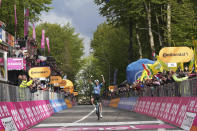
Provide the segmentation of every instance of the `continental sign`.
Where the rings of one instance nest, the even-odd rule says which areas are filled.
[[[50,79],[50,84],[62,83],[60,82],[62,82],[62,78],[59,76],[51,76]]]
[[[31,78],[45,78],[50,76],[51,72],[50,67],[34,67],[36,68],[31,68],[28,73]]]
[[[188,62],[193,58],[193,50],[187,47],[166,47],[162,49],[161,50],[159,53],[159,59],[163,61],[164,62],[169,63],[173,63]]]
[[[78,94],[78,92],[73,92],[74,96],[77,96]]]
[[[74,90],[73,87],[67,87],[63,89],[65,90],[63,91],[73,93]]]
[[[60,81],[59,86],[65,86],[67,84],[66,80],[61,80],[61,83]]]
[[[109,106],[112,107],[116,108],[116,106],[117,108],[120,100],[120,98],[115,98],[117,99],[111,99]]]
[[[64,80],[66,81],[66,83],[65,87],[73,87],[73,85],[72,81],[68,80]]]

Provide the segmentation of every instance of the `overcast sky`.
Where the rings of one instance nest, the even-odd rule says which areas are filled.
[[[54,9],[51,10],[47,13],[43,13],[41,19],[42,17],[42,22],[48,22],[52,23],[65,24],[68,22],[70,22],[72,26],[76,29],[76,32],[82,34],[79,36],[84,38],[85,48],[85,54],[87,57],[89,50],[89,46],[91,38],[92,40],[93,33],[96,29],[99,24],[103,22],[104,22],[105,18],[99,15],[98,6],[94,4],[93,0],[53,0],[53,4],[51,5]]]

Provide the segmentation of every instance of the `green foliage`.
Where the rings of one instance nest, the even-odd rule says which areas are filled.
[[[81,57],[83,54],[83,39],[79,38],[79,34],[76,34],[74,28],[69,24],[62,26],[61,26],[58,24],[43,23],[43,24],[38,25],[36,28],[37,40],[40,47],[41,37],[41,33],[43,28],[45,31],[45,36],[48,37],[49,37],[50,43],[51,53],[48,53],[46,43],[45,46],[45,55],[48,56],[53,56],[56,60],[61,70],[67,75],[69,79],[74,80],[75,75],[76,75],[80,68],[82,64]],[[42,51],[43,56],[44,55],[44,51]]]
[[[150,47],[148,29],[147,12],[145,6],[145,2],[149,6],[150,3],[152,28],[153,38],[154,36],[155,50],[157,55],[162,47],[168,46],[167,27],[167,5],[170,4],[171,8],[171,35],[172,39],[171,46],[192,46],[192,42],[191,38],[193,37],[197,38],[197,23],[196,19],[197,15],[197,4],[196,0],[111,0],[108,2],[105,0],[94,0],[95,4],[99,6],[99,10],[101,15],[107,18],[108,23],[101,24],[97,29],[98,30],[94,33],[94,37],[91,44],[93,51],[94,56],[99,56],[98,60],[96,64],[102,72],[104,72],[105,76],[109,76],[108,73],[108,67],[104,60],[106,60],[119,70],[119,74],[118,78],[119,82],[125,79],[126,74],[125,73],[127,64],[133,61],[139,58],[138,50],[138,46],[136,38],[136,30],[135,25],[138,25],[138,30],[144,58],[151,58],[152,53]],[[127,61],[128,56],[127,52],[129,48],[129,31],[131,31],[133,35],[132,39],[133,49],[134,58],[131,59],[132,61]],[[132,28],[133,29],[129,28],[130,18],[132,21]],[[160,47],[159,39],[160,37],[163,45]],[[112,70],[111,75],[112,77]]]
[[[125,80],[125,73],[126,67],[128,63],[128,56],[127,58],[128,53],[128,49],[129,41],[127,35],[128,37],[128,33],[126,32],[124,27],[121,27],[115,28],[111,25],[109,25],[105,23],[99,25],[96,32],[95,31],[93,39],[91,42],[91,46],[93,50],[94,53],[93,54],[96,59],[96,61],[94,61],[94,68],[99,69],[106,78],[107,80],[107,86],[109,82],[109,76],[110,78],[110,83],[113,83],[113,73],[115,69],[118,69],[118,79],[117,77],[118,82],[121,82]],[[95,72],[97,75],[97,76],[101,75]]]
[[[23,37],[24,27],[24,9],[27,8],[29,9],[29,20],[32,21],[38,21],[40,16],[41,12],[45,11],[49,11],[50,7],[48,7],[52,2],[52,0],[2,0],[1,6],[0,9],[0,14],[1,18],[0,20],[6,24],[6,30],[13,35],[15,34],[15,24],[14,7],[15,3],[16,5],[17,19],[18,23],[17,28],[17,36],[22,37]]]
[[[196,37],[197,32],[196,16],[197,18],[197,2],[194,0],[158,0],[139,0],[135,1],[123,0],[110,0],[110,2],[106,2],[106,0],[94,0],[96,4],[100,7],[100,13],[101,15],[106,17],[110,22],[116,25],[118,24],[122,24],[126,27],[128,27],[129,22],[129,18],[132,18],[133,21],[133,25],[138,24],[139,28],[141,28],[139,31],[141,37],[140,38],[143,47],[148,44],[147,42],[149,38],[144,36],[148,36],[148,28],[147,19],[146,21],[147,14],[145,9],[144,2],[149,3],[150,3],[152,27],[156,52],[158,53],[161,48],[159,45],[159,33],[162,39],[163,45],[163,46],[167,46],[168,45],[167,40],[167,4],[169,4],[170,2],[171,8],[171,28],[172,32],[171,33],[172,39],[176,45],[180,46],[182,45],[191,46],[191,37],[194,36]],[[156,18],[157,17],[158,17],[159,23],[157,23]],[[151,52],[147,50],[147,52],[150,52],[148,57],[150,57],[151,53]],[[133,27],[133,32],[136,29]],[[135,41],[134,37],[132,40]],[[172,45],[174,44],[171,41]],[[142,29],[143,27],[144,29],[143,31]],[[153,33],[156,32],[158,33]]]
[[[194,4],[189,1],[191,0],[182,0],[181,4],[174,1],[172,1],[172,39],[175,41],[176,45],[183,45],[190,46],[192,45],[191,38],[193,36],[197,37],[196,36],[197,30],[197,23],[196,19],[197,15],[195,12],[194,8],[196,8]]]

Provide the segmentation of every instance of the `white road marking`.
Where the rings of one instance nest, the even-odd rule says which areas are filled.
[[[161,121],[134,121],[130,122],[101,122],[97,123],[99,122],[85,123],[58,123],[44,124],[40,124],[35,127],[67,127],[70,126],[68,127],[76,126],[74,127],[79,126],[107,126],[122,125],[133,125],[148,124],[161,124]]]
[[[82,118],[81,119],[74,122],[72,123],[77,123],[84,120],[85,119],[90,116],[90,115],[96,111],[96,109],[93,110],[87,115]]]
[[[135,127],[135,126],[129,126],[134,129],[140,129]]]
[[[166,129],[162,128],[160,128],[156,131],[166,131]]]

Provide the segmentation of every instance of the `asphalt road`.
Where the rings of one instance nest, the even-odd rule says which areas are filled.
[[[27,131],[69,131],[76,130],[74,131],[83,130],[95,131],[98,130],[132,130],[160,131],[172,130],[176,131],[181,130],[171,125],[165,123],[161,121],[154,118],[153,118],[133,112],[122,110],[106,107],[103,110],[103,118],[98,121],[93,106],[89,105],[81,105],[60,112],[55,114],[49,118],[30,129]]]

